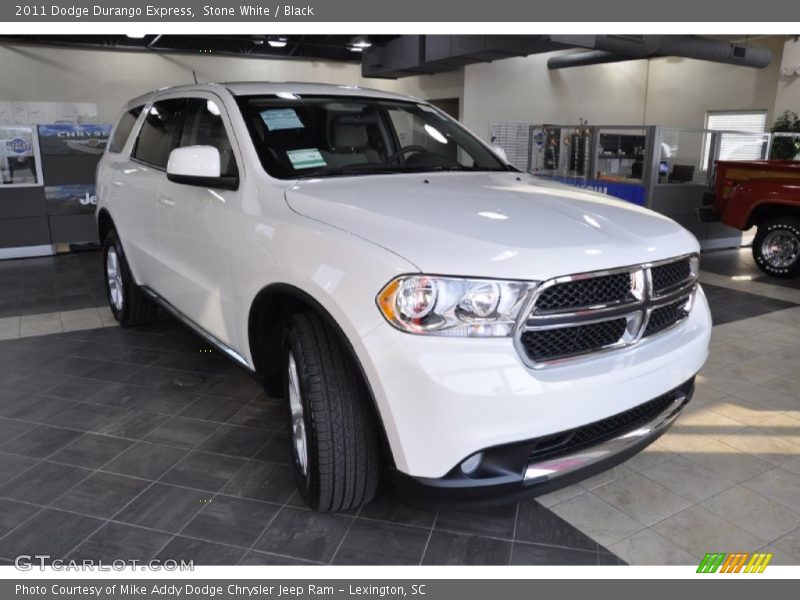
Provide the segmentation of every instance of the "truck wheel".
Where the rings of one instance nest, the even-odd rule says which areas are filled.
[[[767,274],[779,278],[785,278],[792,277],[800,273],[800,220],[789,217],[777,217],[759,226],[752,247],[753,257],[758,267]]]
[[[148,324],[153,321],[157,312],[157,307],[144,293],[136,283],[131,273],[116,231],[112,229],[106,236],[103,246],[103,262],[108,303],[115,318],[122,326],[129,327]]]
[[[373,498],[377,485],[379,468],[378,435],[366,388],[351,357],[336,334],[318,315],[309,312],[294,315],[284,338],[285,393],[290,409],[290,431],[296,481],[303,498],[312,509],[323,512],[345,511],[366,503]]]

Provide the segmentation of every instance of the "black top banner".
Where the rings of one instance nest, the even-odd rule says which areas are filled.
[[[750,0],[671,0],[667,2],[644,2],[640,0],[572,0],[565,2],[538,0],[494,0],[490,2],[411,0],[310,0],[285,3],[278,0],[108,0],[104,1],[78,0],[32,1],[13,0],[0,2],[0,22],[22,23],[53,22],[362,22],[685,22],[733,23],[774,22],[788,23],[800,20],[800,3],[795,0],[761,0],[755,4]]]

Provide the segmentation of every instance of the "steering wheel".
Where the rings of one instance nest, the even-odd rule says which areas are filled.
[[[431,153],[426,147],[419,145],[409,145],[401,148],[396,152],[387,158],[387,162],[390,163],[394,162],[405,154],[412,151],[417,152]]]

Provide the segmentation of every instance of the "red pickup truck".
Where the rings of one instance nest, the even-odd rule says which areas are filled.
[[[713,191],[706,194],[703,207],[699,211],[700,220],[705,222],[720,221],[729,226],[742,230],[755,226],[757,231],[752,247],[754,260],[760,269],[771,276],[786,278],[800,274],[800,162],[772,160],[754,161],[717,161]]]

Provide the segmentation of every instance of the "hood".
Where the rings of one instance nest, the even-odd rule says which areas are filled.
[[[667,217],[616,199],[523,174],[486,172],[399,174],[300,180],[286,191],[287,204],[299,214],[330,224],[399,254],[425,272],[433,274],[540,280],[560,275],[610,268],[663,259],[699,250],[697,241],[689,232]]]

